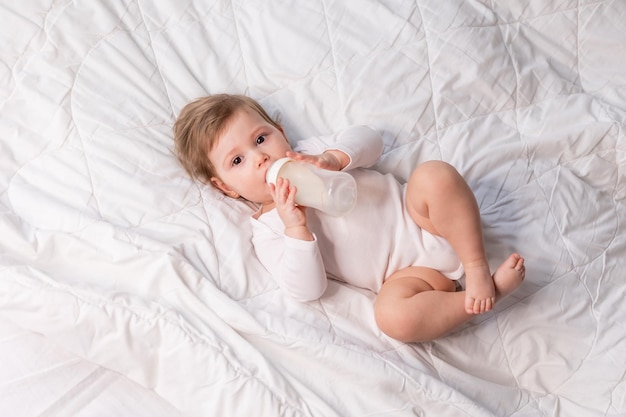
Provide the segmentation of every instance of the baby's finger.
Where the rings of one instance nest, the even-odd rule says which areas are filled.
[[[297,188],[294,186],[290,186],[288,190],[288,192],[286,202],[289,205],[295,206],[296,205],[295,198],[297,192]]]
[[[283,183],[282,178],[279,177],[276,181],[276,183],[274,184],[270,184],[270,189],[271,195],[274,201],[278,203],[279,202],[284,199],[284,187]]]
[[[300,153],[292,151],[288,151],[286,154],[286,156],[293,159],[300,160],[306,158],[307,155]]]
[[[271,183],[267,183],[271,197],[272,196],[273,198],[276,192],[276,189],[275,184]]]
[[[279,193],[281,202],[286,202],[289,197],[290,190],[291,186],[288,180],[287,179],[279,178],[280,182],[279,189]]]
[[[320,161],[318,156],[314,155],[303,154],[295,152],[289,152],[288,151],[287,156],[295,160],[296,160],[309,163],[315,165],[319,165]]]

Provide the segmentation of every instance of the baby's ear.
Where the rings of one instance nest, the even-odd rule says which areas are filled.
[[[217,177],[212,177],[210,180],[211,184],[216,188],[229,197],[236,199],[240,197],[238,193],[237,193],[233,190],[226,184],[220,179]]]

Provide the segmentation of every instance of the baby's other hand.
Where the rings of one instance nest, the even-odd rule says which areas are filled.
[[[312,240],[312,236],[306,226],[306,207],[295,204],[295,196],[297,192],[296,187],[291,185],[287,179],[280,177],[276,181],[276,185],[268,184],[270,192],[275,204],[278,213],[285,227],[286,234],[290,235],[289,230],[306,230],[306,234],[301,236],[300,232],[297,236],[291,236],[305,240]]]
[[[347,154],[338,150],[328,150],[321,154],[315,155],[310,155],[293,152],[287,152],[287,156],[295,160],[303,161],[324,169],[336,171],[340,171],[347,166],[350,160]]]

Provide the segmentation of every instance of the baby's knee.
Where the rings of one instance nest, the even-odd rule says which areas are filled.
[[[434,160],[421,163],[414,171],[409,180],[411,182],[417,185],[422,189],[431,189],[438,192],[442,191],[446,187],[450,185],[455,186],[462,178],[456,169],[448,163],[443,161]]]
[[[448,163],[444,161],[436,160],[431,160],[433,161],[428,161],[421,164],[416,168],[416,171],[419,171],[422,176],[430,178],[434,180],[443,179],[441,180],[455,179],[459,174],[455,167]]]
[[[377,325],[382,332],[393,339],[404,342],[413,342],[417,341],[417,331],[421,326],[422,315],[418,311],[413,315],[409,316],[399,309],[388,303],[381,305],[375,304],[375,318]]]

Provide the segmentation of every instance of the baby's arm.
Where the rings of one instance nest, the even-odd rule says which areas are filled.
[[[252,218],[252,227],[253,231],[252,242],[258,258],[276,281],[283,292],[295,300],[303,302],[315,300],[322,296],[327,286],[327,278],[323,262],[315,235],[311,241],[293,238],[282,232],[282,221],[277,215],[276,211],[262,215],[263,221]]]
[[[293,158],[296,154],[295,159],[302,159],[324,168],[338,170],[348,170],[359,167],[370,167],[381,157],[383,149],[383,143],[381,135],[375,130],[367,126],[353,126],[328,136],[314,137],[298,142],[295,147],[296,153],[288,155]],[[319,159],[319,164],[315,161]]]
[[[272,240],[261,243],[253,237],[253,242],[260,260],[277,280],[282,290],[293,298],[299,301],[309,301],[317,299],[324,293],[327,283],[326,273],[315,237],[306,224],[306,208],[295,204],[296,187],[290,185],[287,179],[279,177],[274,185],[269,183],[270,191],[275,203],[276,212],[284,229],[284,237],[280,238],[273,235]]]
[[[295,152],[287,152],[287,156],[295,160],[303,161],[314,165],[320,168],[329,170],[340,171],[346,167],[350,163],[351,159],[349,155],[343,151],[335,149],[331,149],[323,152],[323,153],[315,155],[311,155]]]

